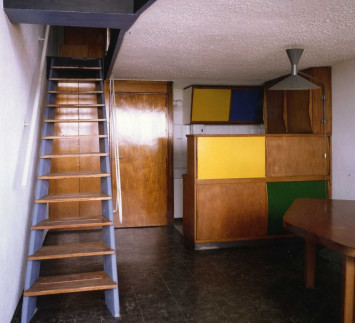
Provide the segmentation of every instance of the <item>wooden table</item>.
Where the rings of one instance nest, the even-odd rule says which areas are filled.
[[[354,301],[354,287],[355,267],[354,263],[355,251],[355,201],[343,200],[307,199],[297,199],[291,206],[284,215],[283,222],[285,228],[305,238],[305,283],[307,288],[314,288],[315,268],[315,257],[316,243],[337,251],[343,254],[344,263],[343,268],[344,272],[343,277],[343,322],[353,323]]]

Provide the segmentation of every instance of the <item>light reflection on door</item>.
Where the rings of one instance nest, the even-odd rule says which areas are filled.
[[[123,217],[123,225],[118,224],[118,212],[115,212],[115,227],[131,227],[164,225],[168,222],[166,218],[167,212],[167,129],[166,94],[160,94],[116,93],[116,104],[114,111],[117,123],[116,129],[119,143]],[[114,206],[116,201],[115,170],[112,158],[111,167],[112,171]]]

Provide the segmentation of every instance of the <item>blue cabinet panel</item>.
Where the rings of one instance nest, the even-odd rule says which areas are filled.
[[[262,88],[236,89],[232,90],[232,94],[230,116],[230,122],[244,122],[263,123],[263,88]]]

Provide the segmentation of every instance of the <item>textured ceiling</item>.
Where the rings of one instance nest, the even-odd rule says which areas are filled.
[[[173,81],[177,87],[183,87],[193,84],[220,84],[239,85],[260,84],[267,80],[289,73],[290,65],[284,49],[295,47],[300,47],[306,49],[299,63],[300,69],[312,66],[330,66],[342,61],[355,58],[355,0],[192,0],[158,0],[145,11],[126,34],[113,70],[113,76],[118,79],[157,80],[166,80]]]

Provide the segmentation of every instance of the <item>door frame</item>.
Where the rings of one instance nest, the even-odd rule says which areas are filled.
[[[167,117],[166,115],[167,137],[167,212],[166,217],[168,226],[174,223],[174,199],[173,164],[173,82],[151,81],[137,81],[119,80],[115,80],[115,93],[149,94],[147,93],[164,94],[166,97],[166,109]],[[104,85],[105,93],[105,103],[107,110],[109,103],[109,81],[105,81]]]

